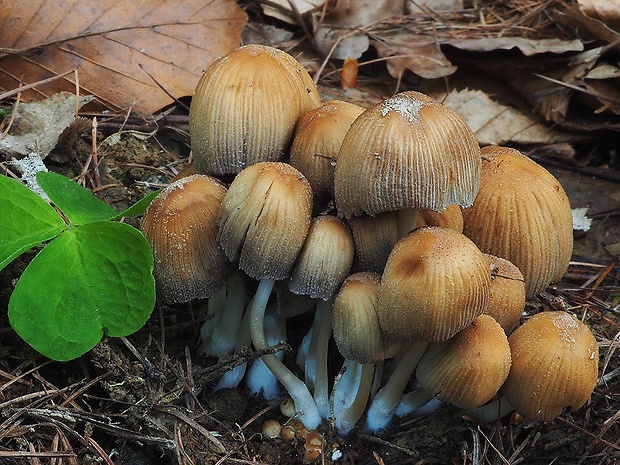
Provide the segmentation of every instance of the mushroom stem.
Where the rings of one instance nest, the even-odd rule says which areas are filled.
[[[389,423],[399,402],[401,397],[408,382],[428,344],[425,342],[409,342],[402,347],[398,355],[396,365],[393,369],[388,381],[379,391],[371,403],[367,415],[367,425],[369,430],[374,431],[378,431],[384,429]]]
[[[357,422],[362,416],[368,401],[373,382],[374,364],[363,364],[350,360],[345,360],[344,366],[350,371],[353,378],[352,382],[346,382],[338,385],[334,394],[335,403],[334,407],[335,425],[340,435],[347,435],[353,428]],[[353,400],[345,401],[349,399]]]
[[[260,357],[285,388],[294,402],[298,417],[307,429],[315,429],[321,424],[321,418],[316,403],[305,384],[278,359],[275,354],[267,354]],[[268,348],[264,330],[264,321],[265,311],[275,280],[271,278],[264,278],[260,281],[256,292],[248,310],[250,314],[250,331],[252,342],[257,350],[264,350]]]
[[[329,414],[329,392],[328,369],[327,365],[328,361],[328,349],[332,328],[331,316],[332,298],[326,301],[318,300],[316,310],[312,336],[310,342],[309,350],[306,359],[306,366],[313,361],[315,366],[314,369],[315,376],[314,383],[314,398],[320,413],[323,418],[327,418]]]
[[[432,395],[422,388],[417,388],[412,391],[407,393],[402,396],[395,411],[395,416],[402,417],[408,415],[416,411],[430,403],[434,399]],[[437,404],[441,406],[441,403]]]
[[[248,368],[246,375],[245,382],[250,391],[250,395],[257,395],[261,393],[265,399],[272,400],[280,395],[280,387],[277,379],[271,370],[265,364],[263,360],[259,358],[253,361]],[[274,345],[286,340],[286,322],[284,318],[277,317],[266,315],[264,321],[265,336],[268,343]],[[281,351],[275,354],[279,360],[283,360],[284,352]]]
[[[509,403],[503,395],[499,398],[482,406],[467,411],[467,416],[473,417],[481,422],[488,423],[499,419],[513,412],[514,408]]]
[[[238,365],[223,374],[214,388],[214,391],[221,389],[237,387],[244,377],[248,363],[245,362]],[[249,321],[249,312],[246,311],[242,319],[237,336],[235,352],[239,352],[242,348],[251,346],[251,343]]]

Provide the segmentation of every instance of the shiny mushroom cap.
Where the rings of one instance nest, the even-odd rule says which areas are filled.
[[[252,44],[240,47],[211,64],[201,78],[195,90],[190,109],[190,131],[192,150],[198,172],[216,175],[235,174],[253,163],[264,161],[278,161],[287,156],[296,122],[306,112],[320,105],[320,96],[309,74],[297,60],[288,54],[270,46]]]
[[[320,216],[313,219],[304,244],[291,273],[289,284],[289,289],[294,293],[307,295],[313,298],[327,300],[332,298],[342,282],[348,275],[353,261],[354,251],[353,238],[351,232],[341,219],[333,216]]]
[[[573,411],[579,409],[589,398],[597,382],[599,353],[596,339],[588,327],[572,315],[561,311],[550,311],[534,315],[513,332],[508,339],[512,354],[512,366],[508,377],[501,390],[510,404],[521,414],[531,419],[549,421],[560,415],[565,407],[570,407]]]
[[[146,211],[142,220],[141,229],[151,246],[154,257],[154,272],[158,299],[167,303],[179,303],[209,297],[225,283],[229,264],[228,260],[216,241],[217,227],[216,219],[221,202],[226,193],[226,188],[217,179],[204,175],[190,175],[172,183],[155,198]]]
[[[436,227],[423,227],[412,232],[397,243],[389,257],[381,279],[378,314],[382,329],[389,337],[424,342],[445,341],[467,326],[482,313],[488,304],[491,280],[489,267],[481,251],[465,236],[451,229]]]
[[[239,260],[239,268],[255,279],[270,278],[278,280],[288,277],[295,261],[304,243],[311,222],[312,204],[312,192],[309,184],[302,174],[290,165],[280,162],[261,162],[247,167],[236,176],[223,199],[217,220],[218,226],[217,240],[230,261]]]
[[[421,387],[444,402],[466,409],[477,408],[491,399],[497,392],[507,378],[511,363],[511,353],[507,338],[503,329],[492,317],[483,314],[477,318],[467,327],[447,341],[430,344],[417,366],[416,375]]]
[[[300,118],[297,124],[290,152],[289,163],[298,169],[306,176],[312,187],[316,202],[323,203],[333,199],[333,186],[334,174],[338,153],[342,142],[353,121],[364,111],[363,107],[341,100],[333,100],[325,103],[321,106],[306,113]]]
[[[426,209],[441,211],[451,204],[466,206],[471,205],[478,190],[481,166],[479,147],[473,132],[456,112],[425,95],[414,91],[407,91],[374,105],[363,113],[355,120],[344,139],[339,152],[334,181],[336,206],[346,218],[364,213],[372,215],[387,211],[410,209]]]
[[[482,173],[480,189],[472,207],[463,210],[464,224],[464,234],[471,238],[482,251],[508,260],[517,266],[525,278],[528,297],[532,297],[546,288],[549,284],[560,280],[567,270],[573,247],[573,226],[571,209],[568,197],[558,180],[544,168],[515,149],[495,146],[482,148]]]
[[[335,298],[332,310],[332,323],[334,338],[341,354],[346,358],[364,364],[376,363],[386,358],[394,356],[400,347],[400,342],[387,337],[382,333],[377,315],[378,291],[380,280],[380,274],[369,272],[361,272],[350,275],[344,282]]]

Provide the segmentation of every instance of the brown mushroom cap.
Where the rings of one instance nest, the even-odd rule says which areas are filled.
[[[400,347],[400,342],[389,338],[382,333],[377,315],[378,295],[378,289],[380,281],[380,274],[369,272],[361,272],[350,275],[344,282],[335,298],[332,308],[332,324],[334,338],[341,353],[345,358],[364,364],[372,364],[395,355]]]
[[[312,192],[309,184],[302,174],[290,165],[280,162],[261,162],[247,167],[235,177],[222,201],[217,221],[219,227],[217,235],[218,242],[230,260],[239,260],[239,268],[255,279],[270,278],[278,280],[288,277],[299,252],[303,245],[311,222],[312,204]]]
[[[489,303],[484,313],[493,317],[504,329],[506,334],[510,334],[519,324],[521,316],[525,307],[526,299],[526,288],[523,276],[519,269],[514,264],[507,260],[488,254],[484,254],[489,263],[492,278]]]
[[[306,112],[320,105],[320,96],[311,78],[301,64],[289,54],[269,46],[251,44],[238,48],[211,64],[201,78],[195,90],[190,109],[190,131],[193,155],[198,172],[215,175],[236,174],[249,165],[257,162],[282,160],[288,154],[296,122]]]
[[[430,344],[417,366],[416,375],[420,384],[424,389],[444,402],[463,408],[471,409],[481,406],[494,396],[507,378],[511,363],[510,347],[503,328],[491,317],[483,314],[477,318],[467,327],[447,341]]]
[[[338,289],[340,285],[349,273],[353,261],[354,249],[352,234],[343,221],[333,216],[324,215],[313,219],[305,241],[290,276],[289,288],[293,293],[309,295],[310,297],[325,300],[331,299]]]
[[[576,411],[588,400],[597,382],[599,353],[596,339],[588,327],[568,312],[550,311],[534,315],[513,332],[508,339],[512,354],[512,365],[509,376],[501,390],[510,404],[521,414],[532,419],[550,421],[560,414],[566,406]]]
[[[378,314],[382,329],[389,337],[424,342],[445,341],[467,326],[482,313],[488,304],[491,280],[489,267],[482,253],[471,240],[454,230],[436,227],[423,227],[412,232],[397,243],[389,257],[383,274],[379,291],[379,305]]]
[[[375,216],[363,215],[349,218],[347,222],[352,232],[354,239],[355,251],[353,267],[354,271],[370,271],[382,273],[388,258],[394,246],[399,239],[398,223],[398,219],[395,212],[385,212]]]
[[[560,280],[566,272],[571,257],[573,245],[572,214],[568,197],[558,180],[544,168],[514,149],[495,146],[482,148],[483,164],[480,189],[472,207],[463,210],[464,224],[464,234],[471,238],[483,252],[507,259],[517,266],[525,278],[528,298],[545,289],[550,283]]]
[[[426,209],[441,211],[451,204],[466,206],[471,205],[478,190],[481,165],[479,146],[472,131],[456,112],[425,95],[414,91],[406,91],[375,105],[363,113],[355,120],[344,139],[339,152],[334,181],[336,206],[345,217],[366,213],[372,215],[391,210]]]
[[[321,106],[306,113],[300,118],[295,129],[295,133],[291,147],[289,163],[303,173],[310,183],[317,202],[323,202],[333,199],[333,183],[335,167],[339,149],[343,140],[353,121],[364,111],[363,107],[341,100],[333,100],[325,103]]]
[[[448,205],[443,211],[439,212],[425,209],[418,211],[417,222],[417,227],[430,226],[437,226],[452,229],[462,234],[463,230],[463,217],[461,208],[457,205]]]
[[[216,220],[221,202],[226,193],[226,188],[217,179],[204,175],[190,175],[172,183],[155,198],[146,211],[142,220],[141,229],[151,246],[154,257],[154,273],[158,298],[166,303],[179,303],[209,297],[225,283],[229,264],[228,260],[216,241],[217,227]]]

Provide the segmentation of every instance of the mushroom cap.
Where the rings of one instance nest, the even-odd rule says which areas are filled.
[[[174,182],[158,194],[148,207],[142,219],[141,229],[151,246],[154,257],[154,273],[158,298],[165,303],[178,303],[207,298],[224,285],[230,263],[216,241],[217,227],[216,220],[220,204],[226,193],[224,185],[214,178],[204,175],[191,175]]]
[[[269,46],[250,44],[236,49],[211,64],[201,78],[196,88],[190,107],[190,131],[192,150],[198,172],[215,175],[236,174],[248,165],[262,161],[276,161],[284,159],[288,154],[296,122],[306,112],[320,105],[320,96],[309,74],[297,60],[285,52]]]
[[[599,357],[597,341],[588,327],[572,315],[561,311],[549,311],[534,315],[513,332],[508,339],[512,354],[512,366],[508,377],[501,390],[510,404],[521,414],[535,420],[551,421],[560,414],[565,407],[570,407],[573,411],[579,409],[589,398],[597,382]]]
[[[235,177],[222,201],[217,221],[218,225],[217,239],[225,254],[231,261],[238,260],[240,269],[254,279],[270,278],[278,280],[288,277],[295,261],[304,243],[311,222],[312,204],[312,192],[309,184],[302,174],[290,165],[280,162],[260,162],[245,168]]]
[[[414,91],[406,91],[370,107],[353,122],[341,145],[336,166],[334,183],[336,206],[346,218],[364,213],[372,215],[387,211],[409,209],[426,209],[441,211],[451,204],[471,206],[478,189],[481,166],[479,147],[473,132],[456,112],[425,95]]]
[[[380,281],[380,275],[372,272],[359,272],[351,275],[345,280],[334,300],[332,308],[332,325],[334,338],[341,354],[346,358],[364,364],[376,363],[387,358],[394,356],[400,347],[400,342],[390,338],[382,333],[377,315],[378,295],[378,289]]]
[[[293,293],[310,295],[310,297],[325,300],[331,299],[349,273],[353,261],[354,251],[353,237],[350,231],[343,221],[336,217],[324,215],[313,219],[304,244],[291,273],[289,284],[289,288]]]
[[[325,103],[321,106],[307,112],[298,120],[290,152],[289,163],[303,173],[310,183],[315,197],[315,201],[319,203],[333,199],[333,191],[334,173],[339,149],[343,140],[353,121],[364,111],[363,107],[341,100],[333,100]]]
[[[482,253],[471,240],[454,230],[437,227],[425,227],[415,230],[397,243],[389,257],[381,279],[378,314],[382,329],[389,337],[424,342],[445,341],[466,327],[480,315],[488,304],[491,280],[489,267]]]
[[[512,148],[489,146],[482,149],[482,173],[480,189],[472,207],[463,210],[464,224],[464,234],[471,238],[483,252],[507,259],[517,266],[525,278],[528,297],[532,297],[543,290],[551,283],[560,280],[567,270],[573,249],[573,227],[572,214],[569,200],[559,181],[549,172],[534,161]]]
[[[484,404],[494,396],[507,378],[511,363],[510,347],[504,330],[492,317],[482,314],[467,327],[448,340],[430,344],[421,359],[416,369],[417,380],[425,390],[442,401],[466,409],[476,408]]]
[[[484,313],[493,317],[505,331],[509,335],[519,324],[521,316],[525,307],[526,299],[526,287],[524,278],[518,267],[508,260],[488,254],[484,254],[488,261],[490,267],[492,280],[491,279],[490,299],[487,307]]]

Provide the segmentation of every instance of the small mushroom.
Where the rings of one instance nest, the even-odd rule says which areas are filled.
[[[526,302],[526,289],[524,277],[519,269],[514,264],[507,260],[488,254],[483,254],[488,261],[492,276],[490,292],[490,299],[484,313],[493,317],[504,329],[506,334],[510,334],[519,324]]]
[[[372,216],[365,214],[349,218],[347,222],[352,232],[354,239],[355,253],[352,268],[355,272],[367,271],[374,272],[381,274],[385,267],[388,257],[399,238],[398,224],[398,220],[396,212],[386,212]]]
[[[570,314],[562,311],[547,311],[532,316],[511,334],[508,339],[512,354],[512,365],[508,378],[501,389],[509,403],[521,414],[531,419],[549,421],[560,415],[565,407],[569,407],[574,411],[578,409],[589,399],[598,379],[598,365],[599,355],[597,342],[589,327]]]

